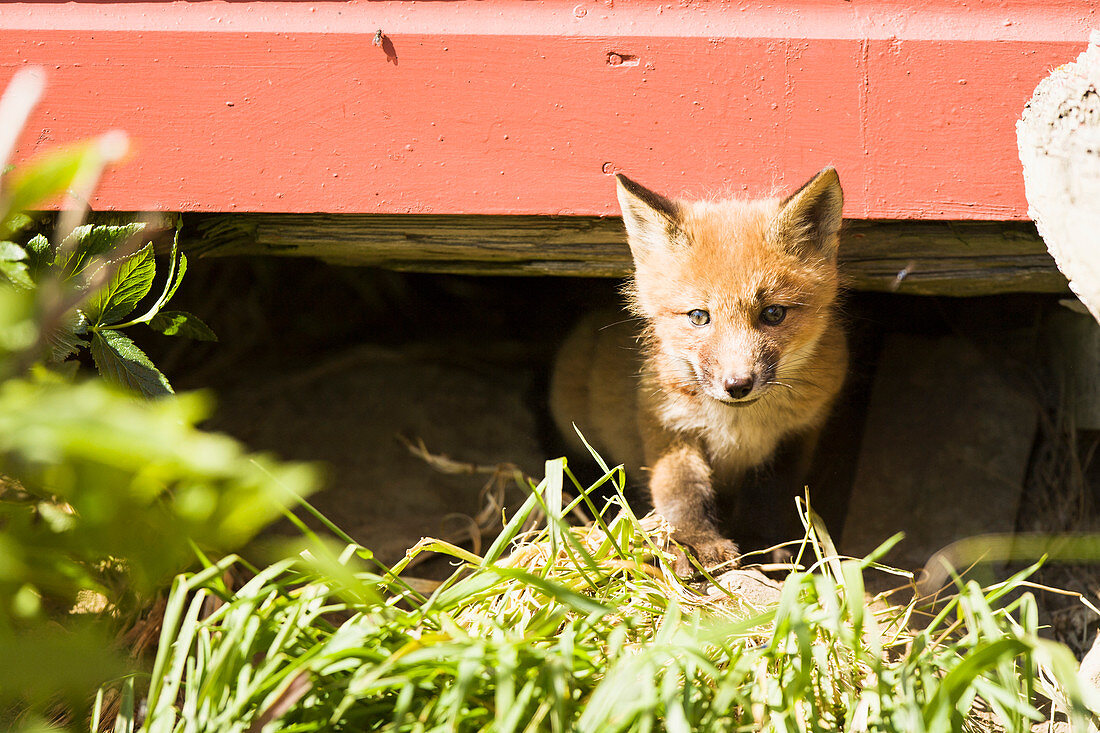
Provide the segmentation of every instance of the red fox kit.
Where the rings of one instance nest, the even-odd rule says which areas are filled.
[[[609,314],[591,316],[573,332],[558,355],[551,384],[552,411],[560,429],[569,437],[574,422],[592,443],[637,476],[647,474],[654,509],[673,525],[675,539],[691,548],[705,567],[737,559],[737,547],[723,532],[715,501],[739,489],[742,505],[767,504],[752,472],[773,462],[778,473],[792,473],[800,481],[830,407],[842,385],[847,367],[847,347],[834,310],[838,291],[837,252],[843,195],[836,170],[827,167],[786,199],[685,201],[666,199],[619,174],[618,195],[636,272],[626,290],[629,307],[641,327],[602,328],[617,319]],[[794,489],[783,500],[792,518]],[[771,516],[752,516],[752,523],[776,522]],[[781,446],[794,456],[775,458]]]

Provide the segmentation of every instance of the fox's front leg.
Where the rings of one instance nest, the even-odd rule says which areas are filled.
[[[736,544],[722,535],[714,521],[715,502],[711,467],[699,448],[693,445],[681,443],[669,447],[660,453],[651,466],[650,487],[654,509],[673,526],[673,539],[692,550],[700,564],[709,569],[724,563],[735,568],[739,550]],[[691,574],[692,566],[686,557],[678,557],[675,570],[682,575]]]

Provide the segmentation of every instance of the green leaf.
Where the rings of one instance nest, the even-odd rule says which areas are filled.
[[[26,247],[31,253],[43,255],[51,251],[51,246],[46,236],[42,234],[37,234],[27,243]]]
[[[0,271],[10,282],[19,287],[27,289],[33,288],[34,284],[29,274],[27,264],[23,261],[27,260],[27,252],[20,246],[14,242],[8,241],[0,241]]]
[[[10,197],[7,210],[0,221],[0,236],[6,236],[22,225],[22,212],[61,194],[72,185],[79,172],[88,165],[95,163],[101,158],[98,140],[90,140],[73,146],[52,152],[20,168],[12,175],[8,189]]]
[[[28,256],[26,251],[20,246],[14,242],[10,241],[0,241],[0,261],[22,261],[26,260]]]
[[[94,326],[110,325],[119,321],[131,312],[140,300],[148,294],[155,276],[155,262],[153,248],[150,244],[121,263],[107,285],[95,293],[86,304],[84,310],[90,323]]]
[[[58,250],[59,255],[55,265],[61,269],[65,277],[72,277],[80,274],[94,257],[107,254],[134,238],[144,230],[144,223],[131,223],[123,225],[83,225],[75,227],[62,242]]]
[[[147,397],[156,397],[174,392],[166,378],[152,363],[147,356],[130,338],[118,331],[111,330],[93,332],[90,350],[97,369],[107,381],[138,392]]]
[[[145,314],[132,320],[130,323],[147,323],[168,303],[182,279],[186,269],[186,257],[178,251],[178,243],[179,235],[182,224],[182,219],[177,219],[176,227],[168,260],[169,267],[163,291]]]
[[[34,287],[34,283],[30,277],[26,263],[0,259],[0,274],[2,274],[12,283],[18,287],[26,289],[30,289]]]
[[[43,234],[38,234],[31,239],[27,244],[25,249],[28,256],[28,263],[30,270],[30,275],[32,279],[37,280],[43,269],[50,266],[53,260],[53,249],[47,238]]]
[[[13,234],[21,231],[34,223],[33,219],[25,213],[11,213],[8,219],[8,231]]]
[[[174,281],[162,300],[161,305],[166,305],[174,295],[178,287],[182,280],[187,269],[187,257],[182,253],[179,254],[178,269]]]
[[[89,344],[77,334],[84,329],[84,322],[78,312],[71,312],[58,327],[45,335],[45,340],[49,347],[48,361],[52,364],[60,364],[84,347]]]
[[[202,341],[218,341],[217,336],[203,321],[193,314],[182,311],[162,311],[154,316],[148,324],[151,328],[166,335],[179,335]]]

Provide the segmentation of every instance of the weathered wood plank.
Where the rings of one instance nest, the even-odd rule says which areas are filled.
[[[915,222],[893,222],[849,221],[843,230],[840,254],[842,269],[854,289],[918,294],[968,296],[1014,292],[1066,292],[1068,283],[1058,271],[1033,225],[1029,223]]]
[[[342,264],[378,266],[396,270],[472,274],[620,277],[629,273],[631,265],[620,218],[579,217],[276,214],[245,215],[189,215],[185,218],[189,252],[206,256],[243,255],[311,256]],[[886,222],[850,221],[844,227],[841,250],[842,271],[853,289],[917,294],[972,295],[1012,292],[1065,292],[1066,284],[1030,223]]]

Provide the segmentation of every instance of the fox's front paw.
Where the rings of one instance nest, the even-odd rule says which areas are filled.
[[[685,549],[691,552],[697,563],[709,572],[732,569],[738,567],[740,554],[737,546],[733,541],[714,534],[684,533],[674,533],[672,538],[684,548],[675,548],[675,572],[681,576],[690,576],[696,572],[695,567],[685,553]]]

